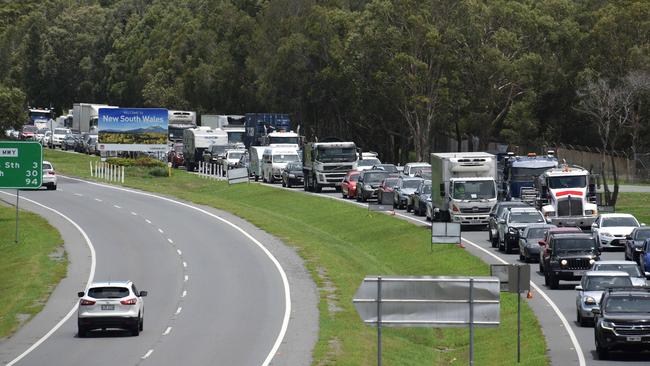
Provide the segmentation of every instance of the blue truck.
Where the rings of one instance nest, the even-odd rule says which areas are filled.
[[[251,146],[262,146],[264,143],[264,137],[271,132],[287,132],[291,130],[291,120],[289,114],[263,113],[247,113],[245,116],[245,128],[244,143],[247,149]]]
[[[504,158],[504,164],[502,182],[504,195],[506,200],[517,199],[533,203],[537,195],[535,188],[535,179],[547,170],[558,166],[558,160],[553,152],[549,151],[546,155],[539,156],[534,153],[530,153],[526,156],[517,156],[510,154]]]

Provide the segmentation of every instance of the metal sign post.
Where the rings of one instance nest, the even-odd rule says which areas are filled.
[[[353,298],[354,305],[364,323],[377,327],[377,349],[378,365],[381,365],[381,330],[384,326],[395,327],[470,327],[470,365],[473,365],[474,355],[474,327],[495,327],[499,325],[500,292],[498,277],[439,277],[371,276],[365,278]]]
[[[520,363],[520,343],[521,317],[520,319],[521,311],[521,293],[517,290],[517,295],[518,299],[517,304],[517,363]],[[519,284],[521,277],[521,265],[517,265],[517,281]]]
[[[19,191],[17,188],[16,193],[16,226],[15,243],[18,244],[19,226]]]

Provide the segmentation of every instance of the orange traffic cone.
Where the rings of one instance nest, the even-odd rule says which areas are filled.
[[[465,247],[463,243],[461,241],[458,245],[458,247],[464,249]]]
[[[528,291],[527,294],[527,299],[531,299],[533,298],[533,294],[532,291]]]

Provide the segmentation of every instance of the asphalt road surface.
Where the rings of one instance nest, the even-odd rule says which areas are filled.
[[[77,230],[53,213],[24,199],[20,207],[41,213],[63,232],[70,261],[69,276],[58,286],[44,310],[11,338],[0,343],[0,364],[37,365],[266,365],[303,365],[311,363],[311,351],[317,335],[317,291],[297,255],[273,238],[239,219],[214,210],[202,212],[190,206],[127,191],[60,177],[58,191],[21,191],[21,196],[57,210],[79,226]],[[90,246],[94,247],[96,262],[94,281],[132,279],[140,290],[149,291],[145,301],[144,330],[137,338],[119,330],[92,333],[88,338],[77,338],[76,312],[68,319],[63,318],[77,302],[76,291],[83,291],[90,272]],[[60,319],[62,323],[47,339],[16,362],[16,358],[50,330]],[[5,191],[0,198],[8,202],[16,199],[6,194],[16,191]],[[215,218],[215,214],[225,217],[239,227]],[[85,244],[81,232],[85,233],[91,243]]]
[[[593,326],[581,327],[576,323],[575,287],[580,281],[560,281],[560,289],[552,290],[544,285],[544,277],[538,271],[538,263],[531,263],[531,286],[533,299],[526,299],[524,294],[522,301],[527,301],[538,318],[547,341],[548,353],[553,365],[647,365],[650,360],[650,352],[640,353],[611,353],[611,360],[605,361],[598,360],[595,350]],[[521,263],[517,254],[505,254],[492,247],[488,239],[487,229],[463,230],[462,237],[466,249],[490,264]],[[407,220],[418,225],[431,226],[424,218],[402,210],[395,210],[395,218]],[[358,205],[367,207],[367,204],[359,203],[354,200],[343,199],[340,193],[336,192],[332,189],[324,189],[320,195]],[[623,252],[603,252],[601,260],[614,259],[623,259]],[[513,348],[512,361],[516,363],[516,335],[513,334]],[[303,187],[291,189],[308,194],[316,194],[304,192]],[[271,186],[281,188],[280,184],[275,184]],[[504,359],[505,364],[509,362]]]

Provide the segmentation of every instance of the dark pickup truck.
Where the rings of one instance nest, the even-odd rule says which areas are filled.
[[[541,258],[543,262],[545,284],[552,289],[557,289],[559,285],[559,280],[579,280],[585,272],[589,270],[595,261],[600,260],[600,254],[596,240],[589,234],[575,233],[553,234],[546,244]]]
[[[604,360],[608,359],[612,350],[625,351],[637,351],[650,350],[650,287],[628,287],[626,288],[609,288],[603,294],[599,307],[591,309],[595,316],[595,328],[594,328],[596,348],[599,359]]]

